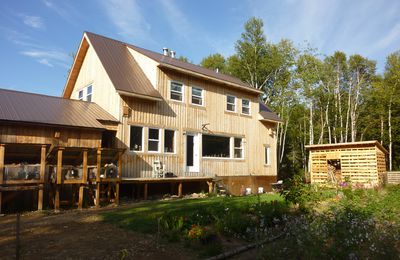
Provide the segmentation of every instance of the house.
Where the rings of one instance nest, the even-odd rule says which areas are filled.
[[[309,151],[309,170],[311,183],[325,183],[329,182],[334,184],[346,181],[350,181],[353,183],[359,183],[374,186],[381,184],[386,181],[386,156],[389,152],[377,141],[363,141],[361,142],[341,143],[331,144],[307,145],[306,147]]]
[[[102,185],[111,188],[116,191],[112,199],[118,204],[118,193],[120,178],[116,177],[113,179],[101,178],[100,173],[104,172],[106,165],[111,163],[121,165],[122,150],[105,148],[104,143],[108,131],[116,131],[119,121],[95,103],[3,89],[0,89],[0,214],[2,207],[2,202],[8,202],[9,206],[15,208],[18,204],[14,198],[23,192],[31,192],[31,196],[24,196],[26,200],[34,198],[40,211],[43,207],[44,200],[49,195],[49,203],[54,205],[55,210],[59,209],[61,200],[67,199],[66,193],[61,192],[66,189],[75,190],[76,196],[70,196],[71,201],[78,200],[78,207],[82,207],[85,190],[93,189],[94,204],[99,205]]]
[[[150,183],[161,183],[178,182],[179,192],[182,192],[182,182],[210,181],[216,178],[234,194],[240,193],[246,188],[251,188],[254,193],[259,186],[269,190],[270,183],[275,182],[277,174],[276,145],[276,127],[280,120],[277,115],[259,102],[261,91],[253,88],[236,78],[211,70],[175,59],[175,52],[164,49],[162,53],[157,53],[89,32],[85,32],[79,46],[78,51],[62,94],[63,98],[82,100],[94,102],[107,111],[121,122],[114,134],[113,144],[121,148],[126,148],[123,158],[122,175],[122,183],[138,184],[143,190],[146,198]],[[176,178],[154,178],[154,168],[162,164],[164,175]]]

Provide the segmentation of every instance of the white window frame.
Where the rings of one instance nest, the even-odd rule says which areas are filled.
[[[146,129],[148,129],[147,134],[147,151],[150,153],[160,153],[161,137],[161,129],[157,128],[149,127]],[[150,147],[149,142],[152,141],[157,141],[158,143],[157,147],[157,151],[150,151],[149,148]],[[153,130],[158,130],[158,139],[150,139],[150,132],[151,128]]]
[[[237,107],[237,97],[233,95],[227,94],[226,96],[226,100],[225,109],[227,112],[236,113]],[[229,103],[228,101],[228,97],[233,97],[234,99],[234,103]],[[233,110],[228,110],[228,104],[230,104],[234,106],[234,110],[232,111]]]
[[[241,114],[246,115],[251,115],[251,101],[248,99],[242,99],[242,103],[241,101],[242,105],[241,110]],[[249,103],[248,107],[246,107],[243,105],[243,101],[248,101]],[[244,113],[243,110],[243,108],[248,108],[249,112],[248,113]]]
[[[82,89],[78,91],[78,100],[79,100],[83,101],[84,97],[84,89]]]
[[[144,133],[144,128],[143,126],[135,125],[129,125],[129,142],[128,144],[130,153],[131,152],[144,152],[144,138],[145,140]],[[131,135],[132,127],[141,127],[142,129],[141,147],[141,150],[135,151],[137,150],[132,150],[130,146],[131,144]]]
[[[171,129],[163,129],[163,134],[164,132],[163,138],[164,136],[163,141],[163,152],[166,154],[176,154],[176,132],[178,131]],[[169,152],[165,151],[165,131],[172,131],[173,133],[173,152]]]
[[[232,137],[233,142],[232,140],[233,151],[232,155],[234,159],[244,159],[244,139],[240,137]],[[241,141],[241,145],[240,147],[236,147],[235,144],[235,139],[240,139]],[[235,157],[235,150],[241,150],[241,157]]]
[[[269,166],[271,165],[271,159],[270,146],[268,145],[264,145],[264,165]],[[267,161],[265,160],[266,158],[267,160]]]
[[[227,138],[229,139],[229,156],[227,157],[221,157],[207,156],[203,156],[203,149],[201,149],[201,154],[202,158],[209,159],[214,159],[223,160],[232,159],[232,146],[233,148],[232,141],[233,141],[232,137],[221,135],[206,134],[202,134],[201,139],[201,147],[203,144],[203,139],[204,135],[208,135],[220,137]]]
[[[185,101],[185,85],[181,82],[172,80],[172,81],[169,82],[169,97],[168,95],[169,100],[173,100],[172,101],[184,103]],[[180,93],[179,92],[172,90],[172,85],[173,83],[180,84],[182,86],[182,90],[180,94],[182,95],[182,100],[178,100],[171,98],[171,94],[172,92],[176,93]]]
[[[92,84],[88,85],[85,89],[86,89],[86,101],[90,102],[92,102],[93,94],[93,85]],[[91,92],[89,94],[88,91],[90,87]],[[89,95],[90,97],[90,101],[88,99]]]
[[[204,96],[204,89],[200,87],[196,86],[191,86],[190,97],[190,103],[197,106],[203,106],[205,105],[204,98],[205,94]],[[193,90],[194,88],[197,89],[201,90],[201,96],[193,95]],[[199,104],[193,103],[193,97],[200,98],[201,100],[201,104]]]

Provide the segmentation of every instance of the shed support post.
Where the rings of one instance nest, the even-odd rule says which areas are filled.
[[[3,177],[4,171],[4,164],[5,150],[5,146],[2,144],[0,144],[0,189],[3,184],[4,176]],[[0,190],[0,213],[1,215],[2,203],[2,191]]]
[[[124,152],[120,151],[118,153],[118,180],[116,184],[115,197],[115,204],[118,205],[119,205],[120,187],[121,182],[122,178],[122,159],[123,153]]]
[[[212,193],[213,191],[213,182],[211,181],[207,181],[208,187],[208,193]]]
[[[79,194],[78,209],[82,209],[83,205],[84,193],[84,187],[87,182],[88,169],[88,165],[87,161],[88,157],[88,150],[86,149],[84,150],[83,151],[83,167],[82,182],[79,187]]]
[[[178,185],[178,197],[182,197],[182,183],[181,181]]]
[[[144,186],[144,200],[147,200],[148,198],[148,183],[145,183]]]
[[[95,202],[95,206],[98,207],[100,206],[100,188],[101,188],[100,184],[101,178],[100,180],[101,168],[101,148],[98,148],[97,151],[97,164],[96,181],[96,185]]]
[[[41,151],[40,172],[40,184],[41,182],[38,192],[38,209],[39,211],[43,209],[43,201],[44,183],[45,174],[46,160],[46,146],[42,144]]]
[[[63,148],[59,148],[57,152],[57,159],[56,180],[56,184],[55,203],[54,208],[56,212],[58,212],[60,208],[60,188],[62,181],[62,162],[63,152]]]

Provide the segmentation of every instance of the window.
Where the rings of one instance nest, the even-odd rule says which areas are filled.
[[[227,105],[226,110],[229,111],[235,112],[236,110],[236,98],[235,96],[227,95]]]
[[[82,89],[78,92],[78,98],[79,100],[91,102],[92,101],[92,97],[93,91],[92,85],[90,85]]]
[[[243,143],[242,138],[234,138],[234,158],[243,158]]]
[[[202,107],[203,103],[203,89],[196,87],[192,87],[191,94],[191,102],[192,104],[201,105]]]
[[[242,99],[242,114],[250,115],[250,101],[246,99]]]
[[[88,86],[87,88],[86,101],[91,102],[92,98],[92,85]]]
[[[78,99],[81,100],[83,100],[83,90],[80,90],[78,95]]]
[[[270,147],[265,147],[265,165],[270,165]]]
[[[212,135],[203,135],[202,138],[202,156],[205,157],[216,157],[229,158],[230,156],[230,139],[229,137],[225,137]]]
[[[143,127],[135,126],[131,126],[130,129],[130,150],[133,151],[143,151]]]
[[[183,84],[176,82],[171,82],[170,89],[170,99],[180,101],[182,102],[183,100]]]
[[[148,151],[151,152],[159,152],[159,142],[160,138],[159,131],[160,133],[159,129],[157,129],[149,128],[148,133]]]
[[[164,152],[167,153],[174,153],[175,151],[175,131],[171,130],[164,130]]]

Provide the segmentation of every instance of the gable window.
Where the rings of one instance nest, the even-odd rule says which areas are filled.
[[[174,153],[175,151],[175,131],[171,130],[164,129],[164,152],[167,153]]]
[[[229,158],[230,156],[230,138],[228,137],[219,136],[211,135],[207,135],[203,134],[202,137],[202,156],[205,157],[216,157]]]
[[[270,165],[271,161],[270,163],[270,147],[267,146],[263,149],[265,149],[265,165]]]
[[[183,84],[176,82],[171,82],[170,89],[170,99],[180,101],[182,102],[183,100]]]
[[[159,129],[149,128],[148,131],[148,151],[151,152],[159,152],[160,150],[160,133]]]
[[[231,95],[227,95],[226,98],[227,96],[227,105],[226,110],[228,111],[235,112],[236,110],[236,97]]]
[[[243,139],[241,138],[234,138],[234,158],[243,158]]]
[[[86,101],[91,102],[92,98],[92,85],[91,85],[87,87],[86,100]]]
[[[203,104],[203,89],[202,89],[198,87],[192,87],[191,94],[191,103],[194,104],[202,106]]]
[[[137,126],[131,126],[130,129],[130,150],[133,151],[143,151],[143,127]]]
[[[250,115],[250,100],[244,99],[242,99],[242,114]]]
[[[80,90],[78,94],[78,98],[79,100],[83,100],[83,92],[85,91],[81,90]]]

